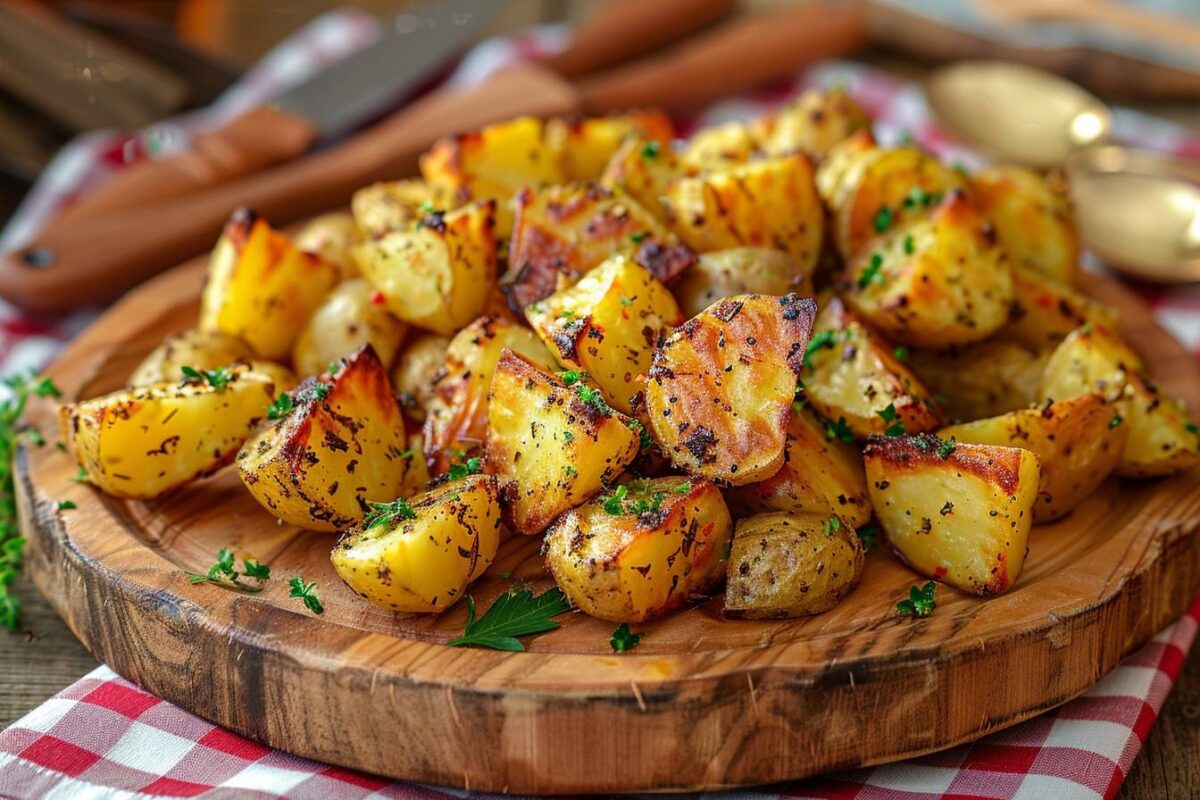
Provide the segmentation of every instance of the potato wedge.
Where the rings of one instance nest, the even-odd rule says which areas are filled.
[[[501,282],[512,308],[523,310],[529,305],[573,284],[585,273],[617,254],[638,262],[659,280],[670,282],[696,262],[695,254],[628,195],[617,195],[593,184],[573,184],[542,189],[522,189],[516,196],[516,218],[509,256],[510,269]]]
[[[1078,291],[1049,279],[1028,268],[1017,267],[1012,271],[1013,296],[1009,311],[1009,320],[1002,330],[1003,336],[1023,343],[1034,349],[1053,348],[1074,329],[1087,324],[1115,330],[1118,316],[1115,311],[1092,300]]]
[[[1064,399],[1085,394],[1097,393],[1109,399],[1120,399],[1124,394],[1130,376],[1145,372],[1141,357],[1113,331],[1102,327],[1084,326],[1069,333],[1053,352],[1046,363],[1039,391],[1039,398]]]
[[[730,553],[724,612],[726,616],[756,619],[775,619],[819,614],[834,607],[857,585],[865,564],[864,548],[853,528],[840,518],[827,512],[776,512],[749,517],[738,521]]]
[[[1129,439],[1117,470],[1118,475],[1135,478],[1167,476],[1200,466],[1200,435],[1182,400],[1163,395],[1157,388],[1139,376],[1133,376],[1129,385],[1132,390],[1126,402]]]
[[[640,445],[640,434],[633,429],[637,422],[609,408],[597,390],[576,379],[570,386],[524,357],[507,349],[502,352],[493,377],[489,402],[486,444],[486,471],[499,477],[506,524],[516,532],[530,535],[541,531],[560,514],[598,494],[604,486],[610,484],[637,455]]]
[[[337,266],[340,272],[340,279],[344,281],[354,277],[358,274],[357,266],[352,257],[352,249],[362,235],[351,213],[343,211],[337,211],[317,216],[306,223],[294,237],[294,244],[298,249],[315,254],[324,260]]]
[[[292,357],[293,366],[301,375],[314,375],[326,370],[331,363],[354,352],[364,344],[369,343],[385,367],[392,364],[408,327],[389,313],[385,306],[385,298],[364,279],[356,278],[344,282],[334,289],[308,320],[293,348]]]
[[[722,581],[733,524],[719,490],[711,482],[695,477],[668,477],[638,480],[612,488],[608,493],[562,515],[546,533],[546,564],[560,587],[574,605],[593,617],[620,622],[640,622],[659,617],[714,589]]]
[[[552,147],[559,155],[566,181],[591,181],[600,179],[607,164],[625,139],[636,134],[667,147],[674,137],[674,126],[666,115],[656,110],[633,110],[623,114],[575,119],[555,118],[547,122],[547,135]]]
[[[212,370],[232,364],[237,361],[247,361],[254,357],[249,346],[236,337],[218,332],[192,329],[168,337],[141,362],[130,377],[128,382],[130,386],[145,386],[157,383],[179,381],[181,374],[181,368],[186,365],[202,371]]]
[[[810,273],[820,253],[824,228],[824,213],[813,182],[813,168],[806,156],[795,154],[735,166],[721,172],[677,179],[668,186],[663,201],[669,225],[689,247],[700,253],[742,247],[765,247],[785,250],[802,270]]]
[[[441,485],[408,499],[378,505],[364,523],[341,536],[330,557],[338,574],[355,593],[371,603],[393,611],[413,613],[441,613],[458,602],[468,584],[481,575],[494,560],[499,545],[501,520],[496,478],[485,475],[472,475]]]
[[[703,128],[695,132],[684,145],[679,155],[681,163],[686,167],[698,171],[710,170],[717,172],[747,161],[757,152],[758,146],[750,124],[740,121],[728,121]]]
[[[631,398],[642,389],[644,375],[649,371],[655,349],[683,319],[673,294],[647,270],[628,258],[616,255],[590,271],[575,285],[528,306],[525,310],[527,320],[564,369],[585,371],[601,390],[609,404],[627,415],[632,411]]]
[[[355,256],[364,277],[384,296],[388,310],[401,320],[433,332],[451,335],[484,312],[495,284],[498,260],[494,227],[494,205],[488,201],[443,213],[437,212],[424,216],[414,229],[396,231],[356,246]]]
[[[1013,297],[1013,281],[1009,267],[998,248],[988,239],[985,221],[961,193],[952,191],[930,218],[891,228],[847,265],[841,288],[843,300],[889,339],[912,346],[941,349],[969,344],[986,338],[1006,323]]]
[[[451,210],[464,204],[453,197],[451,192],[437,187],[421,180],[407,179],[371,184],[356,191],[351,200],[352,217],[363,238],[379,238],[393,231],[409,229],[432,210]]]
[[[433,394],[433,387],[444,364],[450,338],[441,334],[420,333],[406,343],[397,358],[391,373],[391,380],[394,391],[407,418],[418,423],[424,422]]]
[[[829,435],[843,437],[847,430],[860,439],[885,432],[899,421],[909,433],[933,430],[941,423],[941,414],[926,388],[896,356],[896,349],[876,335],[843,306],[838,298],[830,298],[817,317],[802,376],[804,395],[815,411],[832,424]]]
[[[820,162],[839,142],[860,131],[870,131],[871,121],[867,114],[844,89],[835,87],[828,89],[810,89],[775,113],[762,118],[756,126],[756,136],[764,152],[772,156],[800,151]]]
[[[629,196],[661,222],[666,222],[668,218],[662,199],[671,181],[687,172],[670,146],[642,136],[631,136],[624,141],[611,158],[601,179],[601,185],[616,194]]]
[[[433,474],[438,475],[449,469],[455,450],[471,451],[482,446],[488,429],[488,397],[497,364],[505,348],[521,354],[544,370],[556,369],[555,359],[533,332],[507,319],[492,317],[481,317],[458,333],[450,342],[441,365],[433,381],[424,428],[425,456]]]
[[[992,225],[999,244],[1015,265],[1030,269],[1047,279],[1065,285],[1073,285],[1079,269],[1080,243],[1064,182],[1061,178],[1056,179],[1044,178],[1033,170],[1011,165],[997,165],[983,169],[970,177],[971,195]]]
[[[249,364],[239,363],[217,370],[209,380],[164,382],[118,392],[98,398],[61,406],[59,412],[64,441],[91,483],[106,494],[116,497],[147,499],[158,497],[195,479],[211,474],[230,462],[274,398],[274,385],[268,377],[253,372]]]
[[[1129,426],[1123,424],[1117,406],[1094,394],[1048,403],[1044,407],[1014,411],[1004,415],[946,427],[937,433],[941,438],[965,443],[1025,448],[1039,455],[1041,466],[1037,501],[1033,509],[1034,525],[1048,522],[1067,514],[1096,489],[1119,465],[1128,439]]]
[[[212,253],[207,281],[202,294],[199,327],[203,331],[221,333],[242,339],[260,357],[277,361],[287,358],[304,324],[341,278],[340,268],[316,255],[299,250],[284,235],[272,229],[266,221],[241,208],[231,217]]]
[[[397,497],[414,454],[405,451],[406,441],[404,422],[383,366],[368,343],[340,363],[336,372],[305,380],[291,395],[291,407],[278,423],[259,432],[243,446],[237,457],[239,474],[252,495],[268,511],[284,521],[310,530],[335,531],[361,521],[373,502],[385,502]]]
[[[864,450],[866,473],[876,517],[896,554],[918,573],[981,596],[1007,591],[1018,579],[1024,560],[1038,492],[1040,468],[1038,456],[1029,449],[945,442],[930,434],[911,437],[871,439]]]
[[[782,295],[794,293],[800,296],[813,296],[813,289],[810,275],[802,269],[792,257],[780,250],[760,248],[735,248],[702,254],[694,267],[687,271],[673,287],[673,292],[685,317],[695,316],[718,300],[735,295],[748,294]]]
[[[656,441],[676,466],[728,486],[750,484],[771,477],[783,464],[788,419],[816,310],[814,301],[794,296],[740,295],[722,300],[681,325],[656,351],[646,384],[646,406]]]
[[[860,451],[855,445],[827,436],[825,423],[807,408],[798,406],[793,408],[787,431],[787,443],[782,467],[772,476],[763,481],[727,490],[727,501],[734,516],[746,517],[765,512],[782,511],[799,514],[837,515],[854,529],[870,522],[872,513]]]
[[[1036,351],[1022,344],[998,337],[993,338],[958,350],[941,352],[917,350],[899,352],[906,357],[905,364],[928,390],[951,419],[972,420],[996,416],[1027,407],[1038,402],[1041,377],[1050,352]]]

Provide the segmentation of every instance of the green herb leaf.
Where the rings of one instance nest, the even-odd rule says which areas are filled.
[[[553,588],[536,597],[528,587],[523,587],[518,590],[513,589],[497,598],[485,614],[476,619],[476,608],[472,595],[467,596],[467,621],[463,635],[449,642],[449,646],[475,646],[507,651],[524,651],[524,646],[517,637],[545,632],[561,626],[552,618],[570,610],[570,604],[560,589]]]
[[[62,510],[73,510],[77,508],[77,504],[70,500],[63,500],[57,502],[57,509],[61,511]]]
[[[649,235],[649,233],[644,231],[636,232],[630,235],[630,240],[635,244],[639,244],[646,239]]]
[[[372,510],[364,519],[364,530],[369,530],[382,526],[392,526],[398,521],[416,519],[416,513],[409,504],[406,498],[401,497],[389,503],[371,503]]]
[[[906,431],[905,427],[902,421],[898,420],[898,414],[893,403],[889,403],[889,405],[882,410],[875,413],[882,418],[884,422],[891,423],[884,431],[885,435],[892,437],[896,437],[904,435]]]
[[[264,581],[270,578],[270,570],[269,566],[251,558],[252,559],[245,559],[243,563],[245,576],[257,579],[257,580]]]
[[[649,160],[655,159],[659,156],[661,149],[660,143],[656,141],[650,141],[645,144],[641,151],[642,158]]]
[[[908,348],[904,346],[898,346],[893,350],[893,355],[899,362],[906,362],[908,358],[909,354]]]
[[[910,587],[909,597],[897,602],[897,610],[900,614],[918,617],[929,616],[936,607],[936,603],[934,599],[935,585],[934,581],[928,581],[922,588]]]
[[[941,443],[937,449],[937,453],[943,460],[948,459],[951,454],[956,450],[956,443],[952,440],[946,440]]]
[[[285,418],[294,408],[294,402],[292,396],[286,392],[282,392],[276,399],[267,409],[267,415],[269,420],[279,420]]]
[[[324,609],[316,593],[316,582],[305,584],[301,577],[297,576],[290,579],[289,584],[290,588],[289,597],[295,598],[299,598],[308,609],[313,613],[318,615],[323,613]]]
[[[619,653],[631,651],[640,643],[641,635],[631,631],[627,623],[623,623],[614,630],[610,643],[613,652]]]
[[[587,379],[588,375],[586,372],[573,370],[558,371],[556,374],[564,384],[565,386],[570,387],[582,381]]]
[[[224,390],[233,379],[234,375],[229,368],[223,367],[208,371],[200,371],[186,365],[181,367],[182,378],[181,383],[185,385],[199,383],[206,383],[213,388],[219,391]]]
[[[845,442],[851,443],[855,441],[855,437],[853,431],[847,423],[844,416],[840,416],[836,422],[826,422],[826,439],[831,441],[836,439]]]
[[[619,298],[620,303],[625,307],[631,307],[634,303],[633,299],[625,295],[620,295]]]
[[[905,254],[912,255],[915,250],[914,240],[912,235],[907,235],[903,241],[903,246]]]
[[[817,333],[811,337],[808,343],[802,365],[810,368],[813,366],[812,357],[816,352],[823,348],[830,348],[836,343],[837,335],[836,331],[824,330]],[[802,391],[799,386],[797,392]]]
[[[679,484],[674,488],[674,492],[678,494],[687,494],[691,489],[691,485],[688,481],[683,483]]]
[[[864,552],[868,552],[874,548],[877,543],[878,531],[877,527],[873,523],[859,528],[855,531],[863,546]]]
[[[1111,430],[1119,426],[1123,421],[1123,417],[1119,414],[1115,414],[1110,420],[1107,427]]]
[[[889,206],[883,205],[878,210],[874,216],[873,221],[874,228],[876,232],[881,233],[886,232],[891,226],[893,222],[893,211]]]
[[[841,522],[840,518],[833,516],[823,521],[822,526],[822,531],[826,537],[832,537],[834,533],[838,532],[841,528]]]
[[[883,276],[880,271],[884,260],[879,253],[873,253],[870,258],[869,264],[862,272],[859,277],[857,282],[859,289],[866,289],[868,285],[875,283],[883,283]]]
[[[462,462],[452,463],[449,467],[448,474],[449,480],[457,480],[472,475],[481,473],[482,467],[482,459],[478,456],[469,458]]]
[[[579,383],[576,387],[576,392],[577,396],[582,403],[606,414],[611,411],[599,390],[587,386]]]
[[[313,393],[317,399],[325,399],[331,390],[330,384],[318,381],[313,385]]]

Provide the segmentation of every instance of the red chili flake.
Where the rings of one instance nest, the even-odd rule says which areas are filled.
[[[380,306],[384,305],[386,301],[384,294],[380,291],[376,291],[371,295],[370,301],[373,305]]]

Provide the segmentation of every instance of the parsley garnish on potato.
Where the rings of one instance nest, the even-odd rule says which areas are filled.
[[[190,384],[206,383],[213,388],[220,391],[226,388],[234,376],[231,370],[227,366],[212,370],[202,371],[186,365],[181,367],[182,376],[181,383],[185,385]]]

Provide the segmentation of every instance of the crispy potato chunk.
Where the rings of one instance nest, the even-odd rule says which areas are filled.
[[[827,437],[825,423],[807,408],[795,407],[788,426],[783,466],[772,476],[760,482],[733,488],[726,493],[731,511],[740,518],[764,512],[781,511],[822,515],[835,514],[852,527],[856,528],[870,521],[872,513],[860,451],[855,445]]]
[[[1009,311],[1009,320],[1001,333],[1006,337],[1023,343],[1035,349],[1052,348],[1076,328],[1089,324],[1114,330],[1118,319],[1115,311],[1092,300],[1074,289],[1046,278],[1032,270],[1017,266],[1012,273],[1014,294]]]
[[[366,345],[339,364],[337,372],[307,379],[292,395],[292,409],[276,424],[265,429],[246,442],[237,457],[240,478],[261,505],[281,520],[310,530],[335,531],[362,520],[372,503],[396,498],[414,454],[405,451],[406,438],[403,418],[392,394],[385,369],[370,346]]]
[[[408,327],[389,313],[385,306],[385,298],[364,279],[358,278],[344,282],[332,291],[309,319],[297,340],[292,353],[292,364],[302,376],[323,372],[333,361],[351,354],[364,344],[370,343],[384,366],[392,364]]]
[[[218,371],[215,381],[162,382],[59,407],[63,438],[86,475],[88,481],[110,496],[150,500],[228,464],[272,401],[274,389],[271,379],[240,363]]]
[[[616,195],[596,185],[574,184],[565,186],[552,186],[541,190],[523,189],[516,196],[516,221],[509,254],[510,271],[504,276],[503,287],[513,308],[521,309],[575,283],[584,274],[612,256],[622,255],[639,263],[658,279],[668,283],[696,262],[695,254],[628,195]]]
[[[649,371],[655,348],[683,319],[673,294],[642,266],[622,256],[616,256],[590,271],[575,285],[528,306],[525,313],[530,324],[564,368],[585,371],[599,387],[609,403],[627,415],[632,411],[631,399],[642,387],[642,378]]]
[[[1119,464],[1128,439],[1129,426],[1123,424],[1116,405],[1097,395],[1091,394],[1050,403],[1039,409],[1025,409],[990,418],[947,427],[938,432],[940,437],[966,443],[1024,448],[1038,454],[1041,465],[1038,498],[1033,510],[1034,524],[1041,524],[1064,516],[1094,491]]]
[[[485,127],[479,131],[442,138],[420,158],[420,170],[426,182],[441,195],[451,197],[459,205],[472,201],[492,201],[496,209],[496,234],[501,238],[509,237],[514,226],[510,202],[517,190],[525,186],[535,187],[565,182],[566,176],[561,161],[542,120],[531,117],[521,117]]]
[[[593,617],[620,622],[639,622],[659,617],[714,589],[724,576],[727,549],[732,533],[732,522],[719,490],[711,482],[695,477],[667,477],[621,484],[606,494],[562,515],[550,529],[546,539],[546,563],[559,586],[574,605]]]
[[[664,200],[670,226],[690,248],[700,253],[740,247],[766,247],[784,250],[795,259],[801,270],[810,272],[820,252],[824,227],[824,212],[814,186],[812,165],[805,155],[796,154],[734,166],[721,172],[677,179],[669,185]]]
[[[244,342],[233,336],[218,332],[193,329],[168,337],[145,358],[134,371],[128,382],[130,386],[144,386],[157,383],[179,381],[183,365],[202,371],[212,370],[238,362],[253,359],[253,352]]]
[[[739,520],[731,549],[725,598],[725,616],[758,619],[775,619],[819,614],[834,607],[857,585],[865,564],[864,548],[853,527],[830,512],[769,512]]]
[[[643,136],[664,146],[668,146],[674,137],[674,126],[666,115],[656,110],[633,110],[624,114],[576,119],[555,118],[547,122],[547,134],[553,148],[560,156],[566,181],[586,181],[599,180],[607,164],[625,139],[633,135]]]
[[[424,434],[426,460],[435,475],[447,471],[453,459],[452,450],[469,451],[481,447],[485,439],[488,425],[488,397],[497,364],[505,348],[520,354],[544,369],[555,369],[555,359],[534,333],[510,320],[493,317],[481,317],[458,333],[451,341],[432,385],[432,393],[428,403]]]
[[[384,297],[388,308],[399,319],[436,333],[451,335],[484,312],[496,281],[497,251],[494,230],[494,206],[490,202],[470,205],[454,211],[425,215],[414,229],[396,231],[357,246],[354,253],[364,276]]]
[[[1011,165],[997,165],[983,169],[971,177],[971,193],[985,215],[991,222],[1001,247],[1015,264],[1032,270],[1045,278],[1066,285],[1072,284],[1077,276],[1080,253],[1079,239],[1064,182],[1060,179],[1052,181],[1031,170]]]
[[[730,121],[703,128],[695,133],[685,144],[680,154],[680,161],[687,169],[719,171],[746,162],[756,153],[758,146],[750,125],[740,121]]]
[[[626,139],[611,158],[601,179],[601,185],[619,195],[627,195],[661,221],[668,221],[668,216],[662,200],[671,181],[687,172],[677,156],[668,145],[640,136],[633,136]]]
[[[355,593],[373,604],[398,612],[439,613],[454,605],[463,595],[468,584],[482,574],[494,560],[499,545],[501,520],[496,478],[485,475],[471,475],[411,497],[407,502],[388,503],[377,509],[365,523],[341,536],[330,557],[338,574]]]
[[[451,341],[449,337],[440,334],[422,333],[408,340],[397,358],[391,374],[392,385],[406,417],[418,423],[424,422],[433,394],[433,387],[444,364],[447,350]]]
[[[517,353],[507,349],[502,352],[493,377],[488,410],[489,419],[486,441],[486,470],[500,478],[506,525],[523,535],[540,532],[560,514],[598,494],[604,486],[612,482],[637,455],[641,436],[631,427],[637,422],[609,408],[598,390],[576,379],[570,386]]]
[[[788,420],[799,374],[815,316],[815,302],[793,296],[740,295],[722,300],[681,325],[656,351],[646,385],[646,406],[656,440],[676,466],[727,485],[746,485],[772,476],[783,463]]]
[[[930,398],[929,392],[896,356],[896,349],[882,340],[847,310],[838,298],[831,298],[818,315],[802,378],[805,396],[817,413],[834,424],[829,435],[841,436],[847,429],[860,439],[883,433],[899,421],[909,433],[933,430],[941,423],[940,412]]]
[[[905,353],[906,364],[953,420],[972,420],[995,416],[1027,407],[1040,399],[1038,389],[1049,352],[1038,352],[1016,342],[996,337],[959,350],[940,352],[915,350]]]
[[[802,296],[812,296],[813,290],[810,275],[788,254],[780,250],[760,248],[736,248],[702,254],[694,267],[687,271],[672,289],[686,318],[694,316],[720,299],[734,295],[751,294],[781,295],[792,293]]]
[[[341,280],[347,280],[356,276],[358,271],[351,252],[361,235],[353,216],[349,212],[339,211],[317,216],[306,223],[294,237],[294,245],[302,251],[313,253],[339,268]]]
[[[896,554],[919,573],[977,595],[1006,592],[1016,581],[1023,565],[1039,484],[1039,457],[1033,452],[1019,448],[944,442],[931,434],[913,437],[877,438],[869,441],[864,451],[867,479],[876,516]]]
[[[775,113],[762,118],[757,125],[757,136],[765,153],[773,156],[798,151],[806,153],[817,161],[824,158],[835,145],[859,131],[870,131],[871,121],[867,114],[844,89],[835,87],[830,89],[810,89]]]
[[[212,253],[207,281],[202,294],[199,327],[202,331],[222,333],[242,339],[259,357],[281,361],[289,356],[295,340],[308,319],[340,279],[340,268],[316,255],[299,250],[284,235],[272,229],[266,221],[243,209],[231,217]]]
[[[407,179],[371,184],[356,191],[351,200],[352,217],[362,237],[379,238],[393,231],[409,229],[432,210],[450,210],[464,204],[455,200],[450,193],[421,180]]]
[[[848,263],[843,282],[843,299],[856,311],[891,340],[915,346],[942,349],[983,340],[1006,323],[1014,292],[1010,267],[986,234],[986,223],[962,194],[953,191],[928,220],[920,220],[888,231],[858,257]]]

